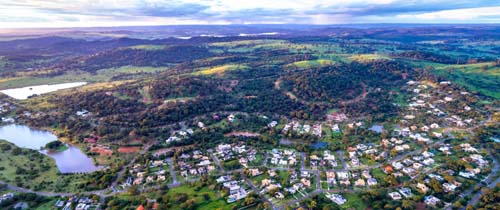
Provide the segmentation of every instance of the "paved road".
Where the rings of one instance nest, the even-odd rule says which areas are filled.
[[[500,164],[499,164],[497,159],[493,156],[491,155],[491,149],[488,150],[490,156],[494,157],[493,158],[493,160],[494,166],[491,172],[488,176],[484,181],[484,182],[488,184],[487,187],[489,188],[493,188],[497,185],[496,184],[500,183],[500,177],[495,180],[492,180],[494,175],[497,174],[500,168]],[[464,210],[466,206],[475,206],[478,202],[482,194],[482,193],[481,189],[479,191],[475,193],[471,199],[469,200],[467,204],[462,210]],[[474,186],[463,194],[463,197],[469,196],[473,191]]]
[[[301,170],[305,170],[305,166],[306,156],[305,152],[301,152],[300,155],[301,153]]]
[[[225,171],[221,164],[219,160],[214,154],[210,154],[211,156],[211,157],[215,163],[219,168],[221,172],[225,172]]]
[[[119,181],[123,176],[127,169],[133,165],[137,159],[139,157],[144,155],[154,143],[147,143],[144,148],[126,165],[119,171],[115,179],[112,184],[107,188],[111,189],[117,186]]]
[[[179,184],[178,179],[177,181],[177,177],[174,170],[174,165],[172,159],[173,158],[168,158],[167,161],[169,165],[169,168],[170,172],[173,182],[172,184],[175,185]]]
[[[337,158],[340,160],[344,171],[347,170],[347,163],[345,161],[344,152],[343,150],[339,150],[335,153],[337,153]]]
[[[264,195],[260,195],[260,192],[250,180],[245,176],[243,172],[240,172],[241,175],[244,179],[248,186],[249,185],[252,189],[252,190],[264,200],[264,202],[267,202],[273,210],[280,210],[281,208],[274,206],[274,204],[268,199]]]

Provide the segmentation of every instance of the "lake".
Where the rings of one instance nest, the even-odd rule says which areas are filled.
[[[40,152],[49,156],[54,159],[58,168],[61,173],[68,173],[91,172],[98,170],[100,167],[94,165],[93,161],[77,147],[68,144],[68,149],[61,152],[49,152],[45,150],[40,150],[40,148],[44,146],[49,142],[57,140],[56,136],[50,132],[33,129],[24,125],[12,124],[0,127],[0,138],[8,141],[20,147],[32,149],[40,151]]]
[[[15,88],[3,90],[0,91],[1,92],[11,97],[19,100],[23,100],[26,99],[31,96],[35,95],[39,95],[63,89],[71,88],[81,86],[87,84],[87,82],[75,82],[71,83],[65,83],[49,85],[43,85],[31,86],[20,88]]]

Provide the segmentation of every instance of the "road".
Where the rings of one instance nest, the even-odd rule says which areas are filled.
[[[497,159],[492,155],[491,154],[491,149],[488,150],[488,151],[493,160],[494,166],[488,177],[483,181],[489,185],[485,186],[490,189],[495,187],[497,185],[496,184],[500,183],[500,177],[495,180],[492,180],[495,174],[498,174],[500,168],[500,164],[499,164]],[[482,194],[482,193],[481,189],[479,191],[475,193],[471,199],[468,202],[466,206],[475,206],[478,202]],[[468,196],[472,193],[475,186],[473,186],[468,190],[464,193],[462,197],[464,197]],[[461,209],[465,210],[465,207]]]
[[[252,190],[264,200],[264,202],[267,202],[273,210],[280,210],[281,208],[274,206],[274,204],[268,199],[264,195],[260,195],[260,192],[251,181],[251,180],[248,179],[243,172],[240,172],[241,175],[244,179],[248,186],[249,185],[252,189]]]
[[[211,156],[211,157],[215,163],[219,168],[221,172],[225,172],[225,171],[221,164],[219,160],[214,154],[210,154]]]
[[[169,165],[169,169],[172,179],[173,180],[172,185],[178,185],[179,183],[177,179],[177,177],[174,170],[174,165],[172,159],[173,158],[168,158],[167,161]]]

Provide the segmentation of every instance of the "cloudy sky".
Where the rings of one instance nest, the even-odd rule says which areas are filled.
[[[0,0],[0,28],[68,27],[113,26],[152,25],[212,24],[336,24],[363,23],[500,23],[500,0]]]

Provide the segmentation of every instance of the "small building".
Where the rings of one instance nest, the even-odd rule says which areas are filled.
[[[342,205],[348,201],[341,195],[337,194],[326,194],[327,199],[328,198],[334,202],[338,205]]]
[[[394,200],[401,200],[402,198],[401,194],[397,192],[392,192],[388,194],[389,196],[390,197]]]

